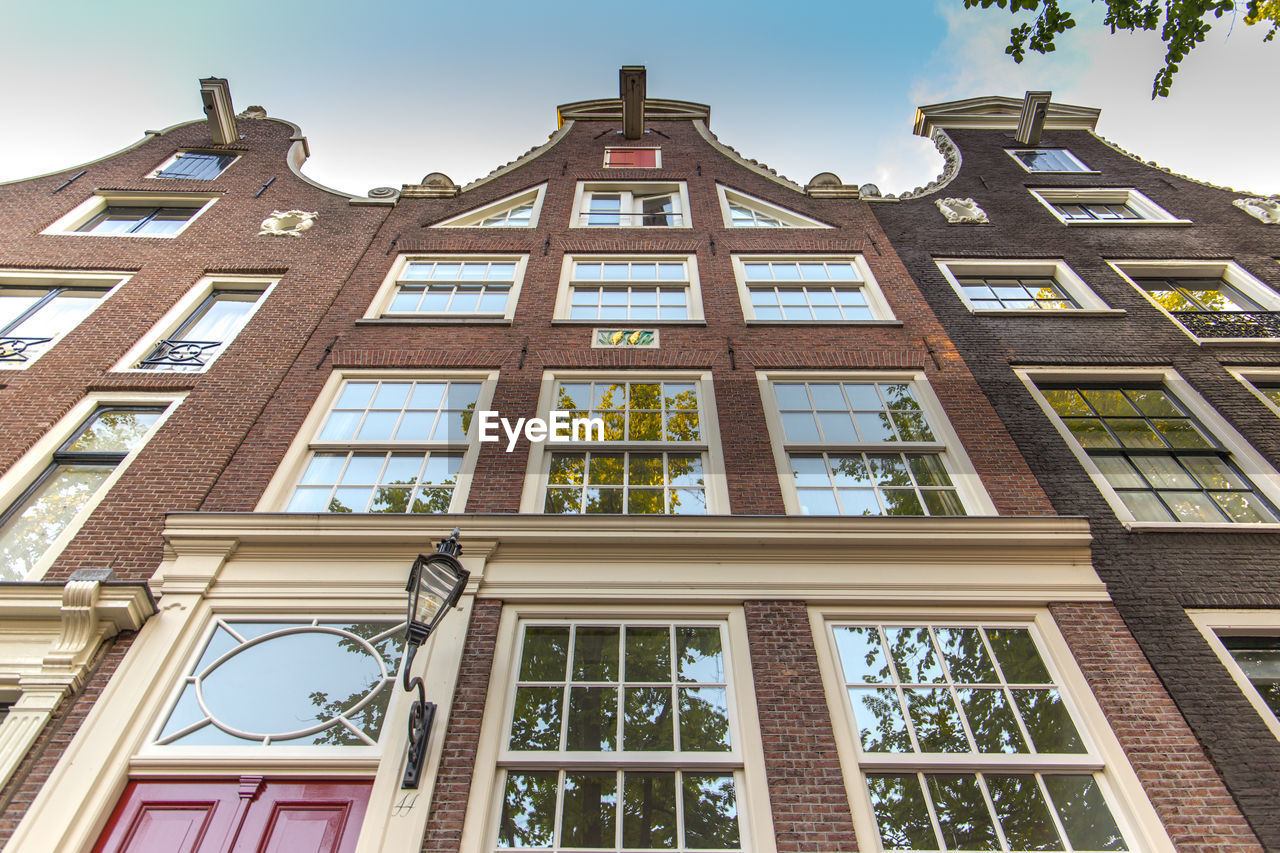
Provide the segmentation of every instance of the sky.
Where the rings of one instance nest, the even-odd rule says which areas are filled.
[[[1264,45],[1260,28],[1225,19],[1181,66],[1170,98],[1151,101],[1149,91],[1164,50],[1156,34],[1110,34],[1101,26],[1102,4],[1065,0],[1081,25],[1060,38],[1057,52],[1016,64],[1003,52],[1014,17],[1002,9],[964,10],[961,0],[797,0],[788,5],[757,0],[651,0],[643,5],[565,0],[442,3],[431,0],[309,0],[305,3],[221,0],[216,5],[149,0],[0,0],[0,182],[62,170],[130,145],[147,131],[202,117],[198,78],[227,77],[237,112],[252,104],[301,126],[313,153],[303,172],[322,184],[360,195],[377,186],[400,186],[439,170],[461,184],[484,175],[545,140],[555,129],[556,104],[616,95],[619,66],[645,64],[649,96],[710,104],[712,130],[722,141],[800,184],[827,170],[851,184],[876,183],[885,194],[925,185],[941,171],[942,159],[930,142],[910,134],[916,105],[993,94],[1021,97],[1027,89],[1052,89],[1055,101],[1102,108],[1098,133],[1132,153],[1191,177],[1257,194],[1280,194],[1280,117],[1274,85],[1280,71],[1280,39]]]

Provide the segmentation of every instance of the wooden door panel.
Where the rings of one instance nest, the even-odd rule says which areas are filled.
[[[370,781],[264,780],[257,776],[232,779],[200,780],[136,780],[129,783],[93,853],[306,853],[353,853],[372,786]]]
[[[372,786],[367,781],[317,782],[294,780],[268,782],[246,817],[235,853],[349,853],[354,850]]]
[[[268,823],[260,849],[265,853],[338,853],[348,819],[349,809],[346,805],[318,806],[299,804],[282,804],[277,806]]]
[[[98,844],[94,848],[95,853],[204,853],[208,841],[224,838],[233,818],[237,802],[236,787],[220,780],[164,781],[130,781]]]

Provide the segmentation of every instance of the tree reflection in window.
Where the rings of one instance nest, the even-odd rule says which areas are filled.
[[[734,763],[735,745],[731,739],[722,628],[716,625],[617,624],[525,625],[507,748],[511,757],[505,777],[497,843],[498,848],[710,849],[731,850],[739,847],[736,774],[724,764]],[[550,756],[565,756],[561,769],[523,769],[518,765],[532,758],[545,768]]]
[[[374,746],[378,742],[391,694],[404,636],[403,623],[388,621],[295,623],[218,620],[202,653],[189,672],[182,691],[155,744],[178,747],[299,745]]]
[[[859,737],[860,753],[867,763],[887,754],[914,755],[918,758],[899,772],[868,772],[865,778],[882,844],[886,850],[1128,850],[1106,801],[1097,774],[1079,768],[1078,757],[1089,751],[1028,628],[1016,626],[840,625],[834,628],[835,644]]]

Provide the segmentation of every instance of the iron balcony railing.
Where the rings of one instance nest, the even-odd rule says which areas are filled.
[[[0,362],[24,362],[29,361],[25,353],[29,348],[52,341],[52,337],[28,337],[0,336]]]
[[[1280,312],[1272,311],[1178,311],[1173,314],[1186,328],[1199,338],[1280,338]]]
[[[165,339],[160,341],[150,354],[141,361],[139,366],[143,368],[152,368],[165,366],[199,368],[206,366],[208,357],[213,356],[223,345],[223,341],[213,342],[173,339]]]

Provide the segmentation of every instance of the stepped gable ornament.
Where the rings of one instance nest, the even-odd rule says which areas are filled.
[[[1248,197],[1235,199],[1232,204],[1256,219],[1267,224],[1280,224],[1280,199],[1275,198]]]
[[[950,224],[991,224],[988,216],[977,204],[973,198],[947,198],[936,200],[937,207]]]
[[[300,237],[306,231],[313,227],[318,216],[318,212],[308,212],[300,210],[275,211],[267,218],[262,221],[259,235],[284,236]]]

